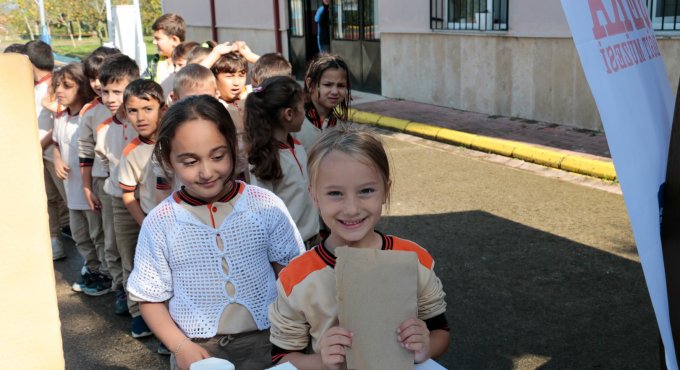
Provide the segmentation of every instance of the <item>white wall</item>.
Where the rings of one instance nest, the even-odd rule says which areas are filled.
[[[571,37],[566,20],[559,0],[509,0],[508,6],[509,28],[508,32],[492,32],[496,34],[500,34],[515,37]],[[381,32],[386,33],[432,33],[430,26],[430,7],[427,1],[401,0],[379,0],[380,13],[379,17]],[[471,34],[490,33],[482,31],[452,31],[458,34]]]

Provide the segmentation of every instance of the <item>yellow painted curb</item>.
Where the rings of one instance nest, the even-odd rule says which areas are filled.
[[[610,180],[616,180],[616,173],[612,162],[608,162],[584,158],[573,156],[566,156],[560,165],[561,169],[569,171],[602,178]]]
[[[555,168],[559,168],[562,161],[566,156],[566,154],[522,144],[518,144],[515,149],[512,155],[515,158],[542,165]]]
[[[429,125],[420,123],[411,122],[405,127],[404,132],[418,136],[427,138],[436,139],[437,135],[441,128],[434,126]]]
[[[349,108],[348,111],[348,121],[351,121],[355,113],[359,111],[353,108]]]
[[[360,123],[375,125],[376,125],[378,121],[381,116],[377,114],[373,113],[360,111],[356,111],[352,116],[352,121]]]
[[[381,116],[378,120],[377,124],[382,127],[390,128],[398,131],[403,132],[411,121],[390,117],[385,116]]]
[[[451,143],[467,147],[470,147],[472,143],[477,137],[477,135],[467,133],[444,128],[439,130],[437,136],[437,140]]]
[[[509,141],[481,136],[477,136],[471,144],[471,148],[511,157],[514,150],[517,145],[516,143]]]
[[[373,113],[350,109],[349,117],[354,122],[374,125],[418,136],[463,146],[478,150],[515,158],[529,162],[608,180],[616,180],[617,176],[612,162],[603,161],[568,155],[563,153],[533,146],[518,142],[482,136],[430,125],[381,115]]]

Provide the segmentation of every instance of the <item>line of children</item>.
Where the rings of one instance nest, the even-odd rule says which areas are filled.
[[[78,205],[72,205],[71,227],[86,265],[79,288],[91,296],[116,290],[115,313],[132,315],[132,337],[139,338],[155,334],[172,353],[171,367],[185,369],[193,362],[210,356],[227,358],[240,369],[263,369],[275,362],[290,361],[299,368],[341,368],[352,334],[337,325],[333,250],[341,245],[411,251],[419,255],[419,314],[395,329],[395,337],[420,362],[445,352],[449,337],[441,284],[432,269],[434,262],[429,254],[412,242],[374,231],[391,186],[387,157],[381,143],[370,133],[345,127],[351,98],[348,66],[339,56],[323,54],[309,64],[302,88],[291,76],[291,64],[275,52],[258,57],[241,41],[206,48],[184,40],[185,28],[180,16],[171,14],[160,17],[153,26],[160,62],[145,72],[145,77],[163,81],[174,70],[168,112],[162,87],[154,81],[139,79],[139,70],[133,60],[113,50],[97,50],[84,64],[93,90],[101,89],[101,99],[71,99],[72,91],[88,90],[87,79],[65,68],[54,84],[61,111],[56,122],[58,128],[49,135],[61,143],[55,153],[69,159],[68,165],[58,164],[56,173],[67,179],[67,188],[82,173]],[[252,92],[246,86],[248,62],[255,63],[251,76]],[[318,236],[321,219],[330,233],[323,240]],[[100,212],[104,225],[103,237],[95,222]],[[81,171],[69,170],[78,164]]]

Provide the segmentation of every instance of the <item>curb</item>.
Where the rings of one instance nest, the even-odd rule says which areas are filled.
[[[465,147],[472,149],[518,159],[548,167],[554,168],[611,181],[617,180],[617,176],[612,162],[591,159],[576,155],[565,154],[561,152],[514,141],[482,136],[416,122],[395,118],[358,110],[351,108],[349,114],[349,120],[359,123],[372,125],[437,141]]]

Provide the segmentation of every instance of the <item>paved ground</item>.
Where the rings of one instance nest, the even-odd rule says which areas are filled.
[[[384,219],[383,230],[416,241],[429,249],[437,261],[435,269],[445,285],[449,308],[447,314],[452,330],[452,342],[448,353],[438,361],[450,369],[658,369],[658,334],[622,198],[614,185],[506,158],[475,152],[406,135],[383,132],[391,153],[394,176],[394,190],[389,212]],[[113,295],[92,298],[72,293],[68,287],[77,274],[81,262],[71,247],[68,260],[55,263],[58,294],[67,369],[166,369],[166,359],[155,354],[155,339],[137,341],[128,335],[129,320],[112,314]]]
[[[382,99],[370,94],[356,93],[356,98],[352,107],[359,110],[455,130],[477,135],[522,142],[574,154],[579,154],[587,158],[607,160],[610,155],[605,135],[600,132],[573,128],[550,123],[512,117],[497,116],[460,110],[404,100]]]

